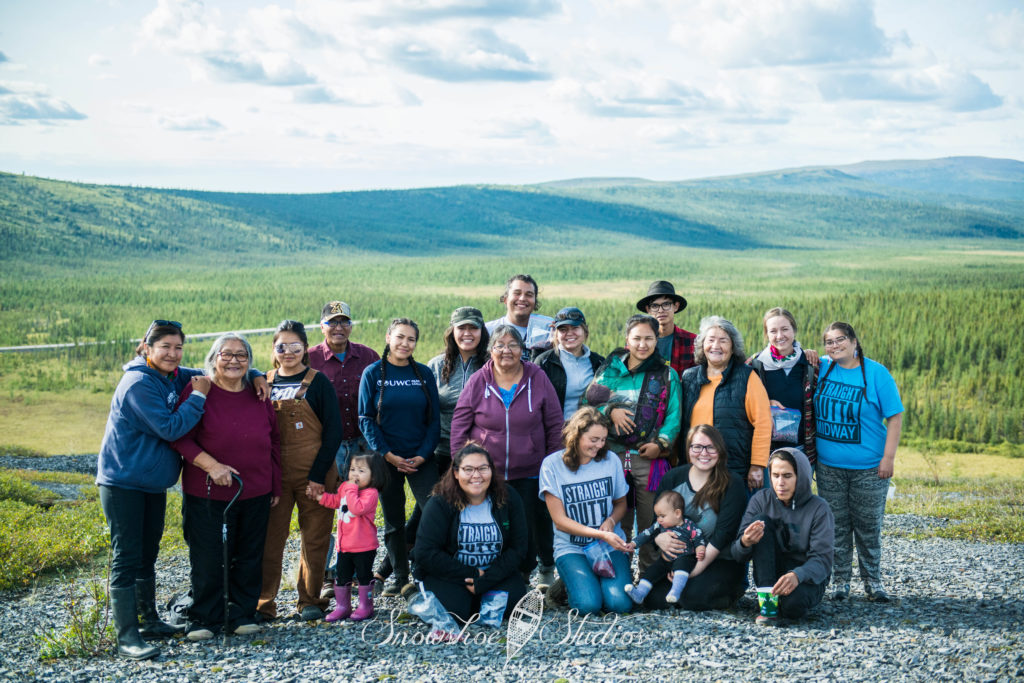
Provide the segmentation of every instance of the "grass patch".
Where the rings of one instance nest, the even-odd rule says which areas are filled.
[[[79,389],[62,392],[43,392],[31,391],[23,392],[5,391],[4,401],[0,401],[0,421],[8,438],[17,439],[17,446],[4,446],[4,451],[15,448],[21,451],[10,455],[54,455],[98,452],[109,412],[111,399],[116,383],[116,378],[107,393],[101,394]]]
[[[45,661],[65,657],[95,657],[113,648],[116,638],[111,618],[105,580],[90,580],[81,588],[73,577],[65,581],[69,618],[63,626],[42,631],[36,637],[39,648],[39,658]]]
[[[0,457],[40,457],[48,455],[47,453],[31,448],[23,446],[10,444],[0,445]]]
[[[61,568],[72,567],[89,561],[108,546],[107,528],[98,501],[92,500],[79,504],[57,505],[46,509],[17,500],[0,500],[0,590],[27,586],[39,575]]]
[[[961,479],[937,484],[930,479],[895,479],[896,495],[887,505],[887,512],[897,514],[911,514],[953,520],[951,524],[931,529],[924,535],[958,540],[1015,543],[1024,543],[1024,480],[985,479]]]

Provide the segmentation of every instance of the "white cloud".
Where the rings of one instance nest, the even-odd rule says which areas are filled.
[[[1000,51],[1016,53],[1024,53],[1024,12],[1018,8],[1014,8],[1005,14],[994,14],[987,17],[988,33],[988,41],[990,46]]]
[[[0,125],[17,125],[22,121],[37,121],[41,123],[50,123],[63,120],[82,120],[88,118],[66,101],[52,96],[46,86],[29,82],[0,82]]]
[[[991,88],[974,74],[941,65],[914,71],[900,71],[893,73],[857,72],[828,74],[819,85],[822,96],[828,101],[851,100],[872,100],[934,103],[949,110],[959,112],[975,111],[999,107],[1004,100],[992,92]]]
[[[562,12],[562,3],[556,0],[377,0],[370,3],[363,3],[364,10],[379,21],[412,23],[416,24],[426,21],[457,19],[477,19],[496,20],[514,18],[539,18]]]
[[[856,61],[886,56],[891,52],[892,39],[888,38],[877,24],[871,0],[702,0],[697,3],[678,3],[678,15],[671,29],[671,38],[681,46],[727,67],[738,67],[813,64]]]
[[[278,53],[250,54],[239,54],[227,52],[216,54],[207,54],[202,57],[202,61],[208,68],[212,76],[217,80],[232,82],[246,82],[264,85],[281,86],[308,85],[316,82],[316,78],[309,73],[304,66],[286,55]]]
[[[683,117],[706,112],[722,111],[728,105],[718,96],[709,94],[694,86],[661,76],[655,76],[639,71],[621,71],[603,79],[585,83],[566,79],[554,85],[552,92],[574,104],[588,114],[604,117]]]
[[[417,31],[415,35],[399,38],[391,46],[390,57],[400,68],[436,80],[452,82],[481,81],[531,81],[548,79],[549,75],[543,68],[534,63],[522,48],[501,38],[489,29],[477,29],[468,32],[430,31]]]
[[[549,126],[542,121],[534,118],[510,120],[494,122],[482,133],[484,137],[493,139],[521,141],[536,145],[545,145],[554,144],[556,140]]]
[[[184,115],[177,116],[160,116],[157,121],[161,128],[171,131],[188,132],[200,131],[201,132],[207,132],[223,130],[224,126],[218,121],[208,116]]]
[[[98,54],[92,54],[88,60],[89,66],[96,68],[105,68],[111,66],[111,60],[106,56]]]
[[[142,35],[155,46],[168,51],[189,54],[197,54],[224,49],[228,37],[226,33],[218,27],[220,17],[216,11],[208,12],[201,0],[158,0],[157,7],[142,20]]]

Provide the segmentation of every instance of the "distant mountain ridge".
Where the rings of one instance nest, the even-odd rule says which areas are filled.
[[[416,255],[508,253],[517,250],[613,250],[625,247],[671,245],[742,250],[767,247],[823,247],[838,239],[850,243],[919,240],[1019,240],[1024,234],[1024,162],[1006,159],[957,157],[923,161],[871,161],[843,166],[798,168],[724,177],[669,182],[630,178],[580,178],[523,186],[471,185],[423,189],[303,194],[220,193],[80,184],[0,173],[0,259],[166,257],[175,254],[295,253],[331,249]]]

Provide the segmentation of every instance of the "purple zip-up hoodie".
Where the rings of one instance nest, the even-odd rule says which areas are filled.
[[[506,480],[513,480],[538,477],[542,460],[549,454],[561,450],[562,409],[553,385],[540,368],[531,362],[523,362],[523,373],[509,408],[506,409],[494,378],[493,360],[489,359],[467,382],[458,400],[451,422],[451,449],[454,456],[469,440],[478,443],[489,452],[498,470]]]

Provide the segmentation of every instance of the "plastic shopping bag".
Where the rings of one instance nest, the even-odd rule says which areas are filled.
[[[786,408],[779,408],[772,405],[771,414],[773,423],[772,440],[776,442],[797,444],[799,435],[799,427],[801,416],[801,411],[796,409]]]
[[[488,591],[481,597],[480,618],[478,623],[484,626],[498,628],[501,626],[508,601],[508,591]]]
[[[585,555],[591,563],[592,569],[597,576],[604,578],[615,578],[615,570],[611,558],[611,547],[603,541],[599,540],[595,540],[583,547]]]

